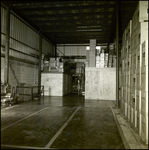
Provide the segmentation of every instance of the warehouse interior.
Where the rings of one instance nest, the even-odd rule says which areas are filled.
[[[11,148],[30,149],[34,148],[75,149],[130,149],[137,148],[141,149],[148,148],[148,1],[66,1],[15,1],[1,1],[1,148]],[[122,121],[118,122],[121,116],[133,134],[137,136],[137,142],[128,142],[128,132],[121,127]],[[119,113],[115,112],[119,109]]]

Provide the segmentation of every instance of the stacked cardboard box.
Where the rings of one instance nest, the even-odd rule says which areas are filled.
[[[96,68],[100,68],[100,60],[101,62],[100,58],[101,59],[99,55],[97,55],[96,58]]]
[[[104,67],[107,67],[108,61],[108,53],[105,53],[104,60]]]
[[[148,7],[148,1],[139,1],[136,9],[132,18],[128,24],[123,34],[122,41],[122,49],[121,53],[122,63],[121,80],[122,82],[121,87],[123,93],[122,98],[123,108],[120,109],[124,110],[125,108],[125,113],[124,113],[130,124],[138,133],[142,140],[147,144],[148,144],[148,107],[147,109],[148,103],[148,24],[149,23],[144,20],[148,20],[148,15],[147,11]]]
[[[96,52],[95,54],[96,50],[96,39],[92,39],[90,40],[90,44],[89,57],[89,67],[95,67],[95,62],[96,64],[95,60],[96,62],[95,58]]]
[[[84,73],[84,62],[77,62],[76,67],[76,73],[80,74]]]
[[[102,53],[100,55],[101,59],[100,64],[100,68],[104,68],[104,59],[105,53],[104,55],[104,50],[102,50]]]
[[[141,125],[141,136],[142,140],[146,143],[148,142],[148,40],[146,40],[140,45],[142,45],[141,58],[142,58],[141,69],[141,110],[140,115],[141,119],[140,117]]]
[[[85,64],[87,68],[89,65],[89,50],[86,50],[86,59]]]
[[[109,61],[107,62],[109,62],[108,66],[111,67],[112,67],[112,55],[110,53],[109,57]]]
[[[44,66],[43,70],[45,71],[49,71],[49,61],[44,61]]]
[[[59,62],[59,72],[64,72],[64,63],[63,62]]]

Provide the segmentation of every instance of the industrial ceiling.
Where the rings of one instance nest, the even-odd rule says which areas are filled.
[[[16,1],[10,0],[12,1],[2,1],[0,2],[7,6],[10,6],[10,9],[30,24],[36,29],[41,32],[45,36],[54,44],[89,44],[91,39],[96,39],[96,43],[100,44],[104,44],[113,43],[116,36],[116,12],[117,4],[119,4],[119,26],[120,44],[122,40],[121,38],[124,31],[132,17],[139,1],[101,1],[103,0],[96,1],[92,0],[92,1],[88,0],[80,1],[50,1],[52,0],[46,1],[43,0],[39,1]]]

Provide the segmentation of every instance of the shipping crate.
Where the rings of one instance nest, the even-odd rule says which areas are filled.
[[[90,56],[89,61],[89,67],[95,67],[96,65],[96,61],[95,63],[96,59],[95,61],[95,56]]]
[[[145,73],[141,73],[141,91],[144,91],[142,92],[146,91],[145,92],[148,91],[148,66],[145,67],[146,69]]]
[[[129,104],[128,105],[128,110],[127,114],[128,112],[127,119],[129,121],[131,121],[131,108]]]
[[[140,72],[136,74],[136,90],[141,90],[141,72]],[[141,71],[141,68],[140,69]]]
[[[96,45],[90,45],[90,50],[88,51],[95,51],[96,49]]]
[[[148,10],[148,1],[139,1],[139,9],[138,7],[139,11],[139,22],[144,22],[142,21],[148,20],[148,12],[147,14]]]
[[[125,34],[126,38],[124,39],[129,40],[130,40],[132,32],[132,20],[130,20],[125,30],[127,31],[125,31],[126,33]]]
[[[143,44],[144,41],[148,41],[148,22],[141,22],[140,25],[140,37],[139,35],[140,39],[140,43],[138,44]]]
[[[141,114],[141,139],[145,142],[143,143],[148,144],[148,116],[145,116]]]
[[[92,45],[96,45],[96,39],[90,39],[90,47]]]
[[[138,133],[139,133],[141,124],[140,116],[141,112],[141,91],[139,90],[137,90],[136,95],[136,103],[137,117],[137,125],[136,123]]]
[[[148,40],[147,40],[142,43],[141,56],[142,58],[141,67],[148,66]]]
[[[149,115],[148,114],[148,91],[146,92],[142,92],[141,90],[141,114],[145,116]]]

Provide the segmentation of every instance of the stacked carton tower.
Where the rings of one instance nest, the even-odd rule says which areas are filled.
[[[100,55],[100,51],[101,50],[97,49],[96,62],[96,68],[100,68],[100,64],[101,58],[99,55]]]
[[[101,49],[101,50],[97,48],[96,50],[96,39],[91,39],[90,42],[90,47],[88,47],[88,49],[86,51],[86,67],[93,67],[100,68],[104,68],[109,66],[109,67],[113,67],[112,65],[113,61],[112,63],[112,57],[114,56],[110,55],[111,60],[110,58],[110,66],[107,64],[109,63],[108,59],[109,59],[108,55],[110,54],[104,52],[104,49]]]
[[[104,67],[107,67],[108,65],[108,53],[105,53],[104,60]]]
[[[102,50],[102,53],[100,55],[101,59],[100,64],[100,68],[104,68],[104,59],[105,53],[104,55],[104,50]]]
[[[149,23],[144,20],[148,20],[147,7],[148,9],[148,1],[139,1],[138,5],[135,11],[132,19],[127,26],[123,34],[122,41],[121,59],[122,63],[121,78],[121,110],[122,112],[130,123],[130,124],[138,133],[141,139],[147,144],[148,144],[148,24]]]
[[[96,51],[96,39],[92,39],[90,40],[90,44],[89,57],[89,67],[95,67],[95,63],[96,59],[95,61]]]

